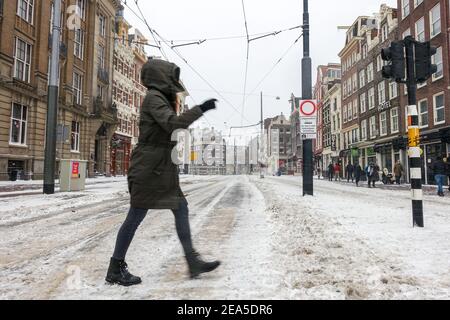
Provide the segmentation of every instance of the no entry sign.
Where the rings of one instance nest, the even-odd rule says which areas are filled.
[[[317,100],[302,100],[299,105],[300,123],[300,131],[302,140],[317,139]]]
[[[315,100],[303,100],[301,101],[300,102],[299,109],[300,117],[317,117],[317,101]]]

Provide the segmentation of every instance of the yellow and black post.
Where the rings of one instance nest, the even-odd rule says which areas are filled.
[[[408,150],[412,198],[413,223],[414,227],[424,227],[423,200],[421,158],[419,119],[416,101],[417,82],[416,78],[415,47],[415,43],[416,43],[412,37],[406,37],[404,41],[405,45],[407,78],[406,82],[408,93]]]

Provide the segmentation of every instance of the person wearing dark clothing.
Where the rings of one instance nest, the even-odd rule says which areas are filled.
[[[347,178],[347,180],[349,183],[351,178],[353,184],[354,180],[354,172],[355,166],[354,168],[353,164],[349,163],[346,168]]]
[[[172,134],[179,129],[186,129],[206,112],[215,109],[217,100],[211,99],[189,110],[181,115],[177,115],[177,93],[186,91],[180,83],[180,68],[172,63],[157,59],[150,59],[144,66],[141,73],[141,79],[148,91],[141,108],[140,121],[140,132],[138,144],[131,157],[131,163],[128,175],[128,187],[130,195],[130,209],[126,219],[118,233],[114,253],[111,259],[106,278],[107,283],[129,286],[141,283],[141,279],[129,272],[125,257],[136,231],[150,209],[171,209],[175,217],[176,230],[184,251],[191,278],[195,278],[202,273],[213,271],[220,265],[219,261],[207,263],[203,261],[193,247],[190,229],[188,203],[179,185],[178,167],[172,160],[172,149],[176,146],[176,142],[172,142]]]
[[[354,177],[356,182],[356,186],[358,187],[361,180],[362,175],[363,171],[361,166],[357,163],[355,166],[355,173]]]
[[[438,187],[438,195],[442,197],[444,196],[444,192],[443,188],[445,180],[447,177],[448,172],[447,171],[447,164],[444,162],[442,157],[437,157],[436,161],[433,163],[432,167],[432,171],[435,177],[435,180]]]
[[[403,175],[404,171],[404,169],[399,159],[394,167],[394,173],[397,186],[401,184],[401,179]]]
[[[368,178],[368,185],[370,189],[373,186],[374,189],[376,186],[376,181],[377,183],[380,179],[379,174],[380,169],[378,165],[371,163],[373,164],[369,164],[366,169],[366,173]]]
[[[331,162],[330,165],[328,167],[328,177],[329,181],[333,181],[334,173],[334,166]]]

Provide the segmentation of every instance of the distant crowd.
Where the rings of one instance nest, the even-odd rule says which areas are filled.
[[[376,183],[381,181],[384,184],[395,184],[400,185],[405,174],[405,170],[401,161],[397,161],[391,174],[387,168],[381,169],[377,162],[371,162],[364,168],[357,162],[354,164],[349,163],[345,168],[344,174],[345,178],[343,178],[342,172],[342,165],[338,162],[330,163],[323,173],[320,167],[316,169],[320,180],[321,177],[328,178],[329,181],[341,181],[346,178],[348,183],[353,182],[358,188],[363,180],[367,182],[369,188],[376,188]],[[438,196],[444,197],[444,186],[447,181],[450,186],[450,156],[446,158],[437,157],[428,168],[432,173],[435,179],[436,184],[438,187]]]

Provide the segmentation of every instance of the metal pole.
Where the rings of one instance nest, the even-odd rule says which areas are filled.
[[[422,228],[424,227],[423,204],[422,176],[420,138],[419,121],[416,98],[417,85],[415,77],[414,44],[414,39],[409,36],[405,38],[405,43],[407,67],[407,79],[408,101],[408,138],[409,152],[408,150],[410,169],[410,173],[412,196],[413,226]]]
[[[264,137],[264,119],[263,110],[264,112],[263,105],[263,92],[261,92],[261,149],[262,149]],[[261,162],[260,167],[260,178],[263,179],[264,177],[264,172],[262,164],[262,160]]]
[[[52,34],[52,43],[49,80],[48,95],[48,104],[46,128],[46,141],[44,165],[44,181],[43,190],[44,194],[54,194],[55,190],[55,178],[56,156],[57,124],[58,104],[59,82],[59,62],[60,48],[61,16],[61,0],[55,0],[54,3],[53,19]]]
[[[308,0],[303,1],[304,6],[303,21],[303,48],[302,71],[302,99],[312,99],[312,63],[310,55],[310,28],[309,21]],[[309,195],[314,196],[313,187],[313,148],[312,139],[303,140],[303,196]]]

